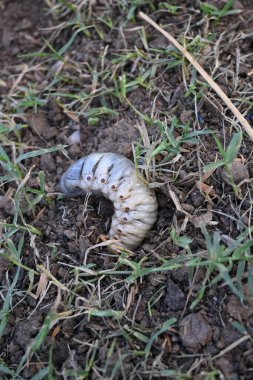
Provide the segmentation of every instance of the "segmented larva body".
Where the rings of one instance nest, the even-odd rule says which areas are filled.
[[[94,193],[98,195],[102,195],[113,203],[115,211],[112,220],[111,227],[109,233],[110,239],[114,239],[118,240],[120,246],[132,250],[139,246],[142,241],[147,235],[157,218],[157,201],[155,195],[143,178],[136,170],[135,166],[130,160],[119,154],[111,153],[93,153],[80,159],[71,165],[61,178],[61,190],[67,195],[72,196],[81,195],[87,193]]]

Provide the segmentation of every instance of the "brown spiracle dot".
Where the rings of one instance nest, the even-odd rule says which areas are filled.
[[[111,187],[112,190],[115,190],[116,188],[115,184],[114,186],[113,184]]]
[[[91,177],[89,175],[87,178],[87,181],[91,181]]]
[[[129,220],[125,217],[123,217],[123,220],[125,221]]]
[[[122,230],[120,229],[117,230],[119,231],[117,232],[122,233]]]
[[[129,207],[125,207],[124,209],[126,212],[130,211],[130,208]]]
[[[101,183],[105,183],[105,179],[103,177],[101,180]]]
[[[122,195],[120,195],[119,198],[122,199],[125,197]]]

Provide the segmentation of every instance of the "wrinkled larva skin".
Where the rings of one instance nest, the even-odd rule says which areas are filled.
[[[139,173],[137,174],[134,164],[128,159],[121,155],[113,153],[93,153],[82,158],[71,165],[61,178],[61,188],[64,194],[71,196],[78,196],[89,192],[98,195],[102,195],[113,203],[115,211],[113,216],[109,235],[111,239],[117,239],[122,247],[132,250],[139,246],[142,241],[147,235],[157,218],[157,201],[155,196]]]

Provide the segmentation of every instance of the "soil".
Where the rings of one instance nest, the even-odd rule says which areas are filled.
[[[2,103],[0,111],[8,115],[13,122],[28,125],[17,134],[11,133],[10,140],[20,143],[19,154],[33,149],[48,148],[63,144],[66,148],[25,160],[25,167],[34,168],[26,186],[39,190],[38,174],[45,171],[47,199],[43,197],[33,210],[27,209],[26,198],[20,206],[27,223],[40,231],[41,235],[35,239],[33,231],[25,232],[22,259],[8,320],[0,341],[0,362],[15,371],[37,334],[41,332],[50,313],[57,312],[57,323],[52,320],[45,338],[36,352],[19,373],[19,378],[31,379],[43,368],[52,367],[54,379],[135,379],[178,378],[181,372],[188,379],[209,379],[213,371],[213,379],[253,379],[253,343],[245,334],[253,335],[253,303],[251,297],[243,304],[223,282],[207,287],[204,298],[192,309],[191,306],[208,275],[201,267],[193,271],[186,267],[148,275],[128,283],[123,272],[130,270],[127,265],[117,266],[118,256],[100,248],[88,249],[99,242],[99,236],[108,232],[113,206],[106,200],[98,197],[66,199],[59,195],[59,179],[71,162],[94,151],[118,152],[132,159],[132,143],[140,139],[140,132],[135,128],[140,118],[129,104],[122,104],[107,94],[76,105],[80,113],[69,112],[63,96],[56,97],[52,93],[90,93],[96,86],[94,78],[83,75],[77,76],[77,66],[83,74],[85,65],[104,71],[113,57],[134,46],[142,50],[142,37],[137,27],[145,24],[147,38],[153,48],[168,46],[166,40],[139,19],[125,21],[118,7],[106,8],[103,2],[93,2],[92,15],[101,16],[105,7],[117,25],[124,25],[124,39],[117,29],[109,30],[104,23],[99,24],[103,39],[93,27],[88,33],[78,34],[65,55],[67,62],[63,81],[49,86],[62,61],[43,61],[44,57],[24,57],[28,52],[48,51],[44,41],[49,40],[57,50],[65,45],[74,33],[70,23],[59,29],[55,27],[72,20],[70,13],[54,16],[42,0],[10,0],[0,2],[1,21],[0,28],[0,91]],[[242,199],[237,199],[221,168],[217,170],[205,181],[213,193],[201,192],[198,187],[199,163],[207,164],[216,160],[217,148],[213,138],[208,134],[201,138],[201,147],[193,143],[184,143],[180,155],[157,180],[166,184],[155,190],[160,207],[158,220],[146,240],[130,259],[138,262],[145,257],[144,266],[152,268],[183,254],[183,249],[169,235],[172,228],[191,239],[190,248],[193,255],[206,249],[206,243],[199,224],[204,222],[210,234],[219,231],[223,243],[229,245],[229,239],[236,239],[240,233],[240,224],[249,225],[251,217],[247,183],[241,186]],[[223,140],[231,137],[230,124],[224,120],[225,109],[216,95],[206,96],[198,105],[198,125],[195,120],[195,105],[193,97],[186,97],[184,81],[190,81],[191,73],[188,68],[183,73],[181,65],[168,69],[157,65],[152,89],[139,87],[129,92],[128,101],[141,113],[164,119],[176,115],[181,123],[192,122],[198,130],[206,126]],[[245,91],[252,92],[252,75],[248,75],[253,66],[253,43],[251,33],[253,23],[251,2],[241,0],[235,2],[234,8],[242,10],[240,14],[223,18],[218,24],[213,21],[208,25],[210,33],[224,34],[218,59],[217,81],[231,98],[237,99]],[[175,35],[186,29],[191,17],[190,35],[196,37],[199,31],[204,35],[207,24],[200,24],[202,16],[192,1],[181,0],[175,3],[181,7],[179,14],[151,11],[146,5],[140,8]],[[0,200],[0,217],[7,223],[11,223],[15,209],[11,196],[18,187],[13,181],[3,187]],[[250,141],[245,137],[240,153],[244,161],[239,163],[237,184],[252,177],[252,150]],[[5,256],[0,256],[0,284],[4,296],[17,273],[17,267],[9,262]],[[86,110],[102,106],[116,110],[118,114],[100,115],[99,124],[92,125]],[[155,338],[146,357],[143,353],[149,337],[159,330],[172,317],[176,321]],[[86,310],[101,310],[124,311],[124,316],[120,319],[99,315],[90,315]],[[199,62],[208,70],[214,56],[207,57],[214,45],[207,44],[205,54],[199,57]],[[31,102],[33,90],[41,94],[37,107],[21,103],[24,97],[28,98],[29,90]],[[253,123],[251,106],[243,105],[242,112],[247,114],[249,122]],[[40,272],[32,284],[27,267]],[[171,195],[172,190],[181,204],[181,210],[177,209]],[[113,268],[119,272],[110,276],[98,272]],[[157,138],[157,129],[149,128],[150,140]],[[16,245],[22,238],[22,231],[14,235],[13,240]],[[123,69],[135,75],[135,63]],[[7,151],[13,158],[16,154],[7,142]],[[0,378],[7,379],[14,377],[0,372]],[[97,282],[90,274],[97,271]],[[104,53],[104,68],[99,67]],[[217,7],[225,2],[212,1]],[[104,79],[104,84],[110,86],[109,79]],[[156,161],[164,159],[162,153]],[[244,332],[236,327],[244,326]]]

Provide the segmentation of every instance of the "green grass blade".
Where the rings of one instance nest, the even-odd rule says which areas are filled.
[[[225,153],[225,157],[224,158],[227,164],[232,164],[237,155],[241,145],[242,139],[242,134],[241,132],[239,133],[234,133],[232,138],[229,144]]]
[[[27,159],[43,155],[49,153],[51,153],[57,151],[62,150],[67,146],[65,145],[58,145],[58,146],[50,148],[35,150],[37,151],[32,151],[22,154],[16,159],[16,163],[19,163],[24,160]]]
[[[145,352],[147,356],[148,355],[154,342],[155,342],[159,335],[163,334],[164,332],[168,331],[169,327],[170,327],[176,322],[176,318],[172,317],[174,318],[171,318],[162,324],[162,325],[157,332],[153,334],[146,346],[145,348]]]
[[[12,294],[13,292],[19,276],[20,271],[20,267],[18,267],[14,277],[13,282],[9,285],[7,293],[4,299],[3,306],[0,312],[0,337],[2,337],[5,327],[7,323],[8,315],[11,305]]]

